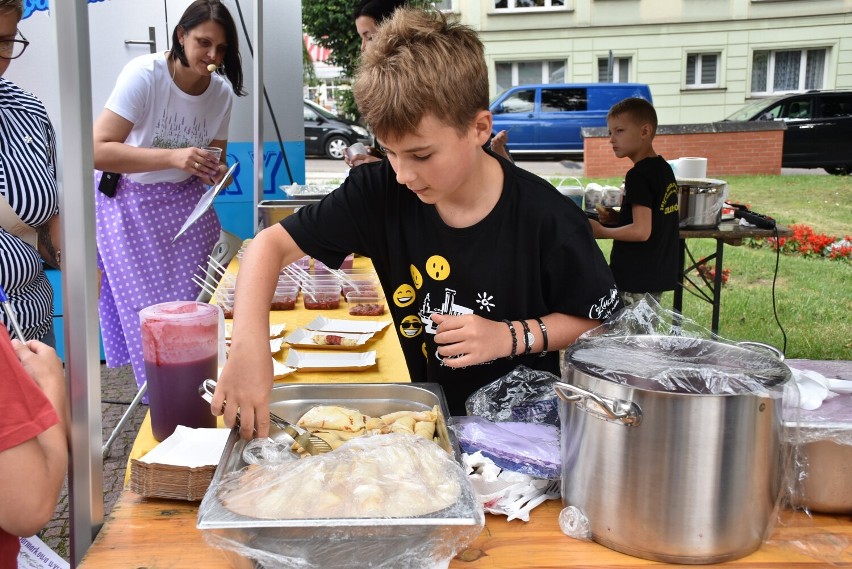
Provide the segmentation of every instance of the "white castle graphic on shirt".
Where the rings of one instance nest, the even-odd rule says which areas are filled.
[[[432,321],[431,314],[456,315],[473,314],[474,310],[470,308],[455,304],[456,291],[445,287],[445,293],[444,300],[440,308],[436,309],[432,309],[430,299],[430,294],[426,295],[420,310],[417,312],[426,333],[432,334],[436,334],[436,324]]]

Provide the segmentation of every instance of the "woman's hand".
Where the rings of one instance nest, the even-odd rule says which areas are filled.
[[[491,361],[509,355],[511,347],[511,339],[508,329],[504,323],[472,315],[451,316],[436,314],[432,314],[431,318],[437,325],[435,340],[439,346],[437,352],[442,357],[443,364],[449,367],[459,368]]]
[[[374,162],[378,162],[382,160],[381,154],[374,146],[367,147],[359,143],[357,143],[344,149],[344,162],[351,168],[367,163]]]
[[[198,177],[206,184],[211,185],[215,184],[217,180],[217,175],[221,180],[220,167],[224,166],[210,153],[200,148],[193,147],[173,149],[173,163],[175,167]]]

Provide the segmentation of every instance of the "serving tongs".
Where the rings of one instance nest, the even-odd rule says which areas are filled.
[[[270,421],[277,427],[293,438],[296,443],[310,455],[324,454],[333,450],[328,442],[308,431],[300,432],[294,425],[270,411]],[[199,387],[199,393],[202,398],[211,404],[216,385],[216,381],[212,379],[206,379]],[[240,417],[239,412],[236,414],[237,425],[239,425]]]

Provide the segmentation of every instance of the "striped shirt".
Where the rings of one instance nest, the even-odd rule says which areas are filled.
[[[56,179],[56,147],[55,134],[45,108],[39,99],[0,76],[0,194],[24,222],[33,227],[41,226],[58,213],[58,197]],[[53,314],[53,290],[45,274],[39,252],[17,237],[0,228],[0,283],[8,296],[26,339],[40,339],[51,327]],[[4,311],[0,310],[0,321],[9,328]]]

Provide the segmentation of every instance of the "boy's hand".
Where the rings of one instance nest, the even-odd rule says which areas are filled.
[[[269,405],[270,391],[273,379],[272,359],[269,350],[268,342],[246,342],[242,345],[235,342],[231,348],[227,362],[219,378],[211,404],[211,414],[218,416],[224,415],[225,426],[232,427],[238,422],[236,416],[239,411],[240,434],[243,439],[264,438],[269,435]]]
[[[598,214],[598,220],[602,225],[611,226],[617,225],[620,217],[620,213],[612,208],[597,204],[595,208]]]
[[[442,356],[444,365],[457,368],[488,362],[508,355],[510,338],[504,323],[486,319],[475,315],[452,316],[432,314],[431,319],[438,325],[435,340],[439,345],[438,354]],[[500,332],[506,332],[505,337],[506,342],[497,342],[494,338],[503,338]]]
[[[64,371],[62,362],[53,348],[39,341],[31,340],[25,344],[15,339],[11,343],[26,373],[44,390],[57,382],[62,382],[64,387]]]

